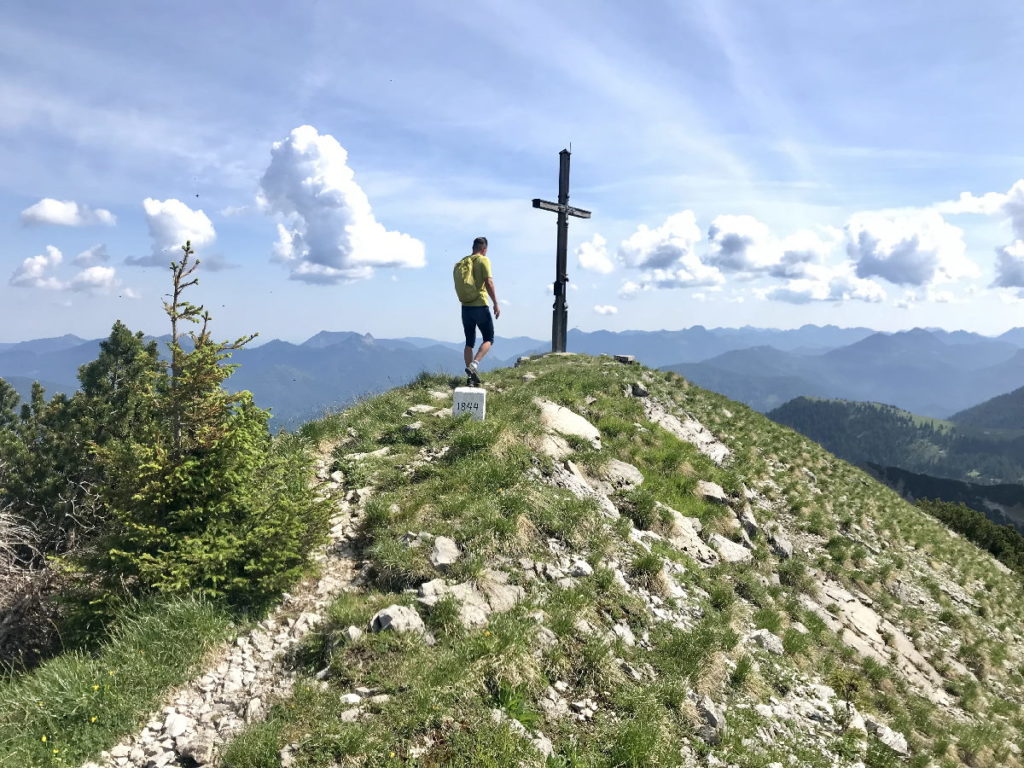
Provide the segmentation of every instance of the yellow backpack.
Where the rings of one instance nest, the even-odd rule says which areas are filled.
[[[481,287],[477,285],[474,278],[474,268],[479,254],[472,254],[456,262],[453,272],[455,291],[460,301],[464,304],[479,300]]]

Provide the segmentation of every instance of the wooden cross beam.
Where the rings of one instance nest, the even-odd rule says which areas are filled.
[[[564,352],[566,347],[567,318],[566,288],[568,283],[567,266],[568,216],[587,219],[591,218],[591,212],[568,205],[569,193],[570,151],[564,148],[560,153],[558,202],[554,203],[537,198],[532,200],[533,208],[557,212],[556,271],[556,278],[554,284],[554,297],[552,331],[552,352]]]

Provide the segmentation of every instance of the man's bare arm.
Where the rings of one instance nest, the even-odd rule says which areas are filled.
[[[495,318],[499,318],[501,313],[499,303],[496,294],[495,284],[493,278],[488,277],[485,282],[485,288],[491,299],[493,304]]]

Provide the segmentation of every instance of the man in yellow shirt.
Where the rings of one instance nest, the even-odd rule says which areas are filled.
[[[488,294],[494,304],[494,318],[500,317],[500,308],[497,298],[489,260],[486,255],[488,244],[486,237],[477,237],[473,242],[473,252],[456,263],[453,272],[456,293],[461,303],[462,319],[466,342],[464,353],[465,368],[470,384],[479,385],[478,366],[490,349],[494,340],[494,327],[488,303]],[[474,357],[473,351],[478,327],[484,340]]]

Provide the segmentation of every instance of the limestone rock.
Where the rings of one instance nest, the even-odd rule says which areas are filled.
[[[752,551],[728,539],[720,534],[715,533],[709,539],[710,544],[715,548],[722,559],[728,562],[744,562],[752,559]]]
[[[557,461],[564,459],[573,452],[567,441],[561,435],[550,433],[546,433],[540,438],[539,449],[541,453],[548,456]]]
[[[176,738],[184,734],[194,728],[195,724],[191,718],[173,711],[167,717],[164,723],[163,729],[166,735],[171,738]]]
[[[783,534],[779,528],[775,527],[767,531],[767,537],[768,543],[772,550],[779,558],[784,559],[792,557],[794,551],[793,546],[789,539]]]
[[[690,556],[702,565],[709,566],[717,564],[720,558],[714,550],[702,541],[699,536],[702,526],[699,519],[684,516],[673,508],[658,502],[655,506],[665,515],[669,517],[667,538],[670,543]]]
[[[412,406],[406,410],[405,415],[410,416],[416,414],[429,414],[433,413],[437,410],[435,406],[424,404],[418,404]]]
[[[905,756],[909,755],[909,748],[906,738],[903,734],[893,730],[884,724],[870,716],[865,716],[864,720],[867,731],[875,736],[884,744],[898,754]]]
[[[630,392],[632,397],[641,398],[645,398],[649,396],[649,391],[641,382],[635,382],[631,384]]]
[[[214,758],[214,743],[205,739],[197,738],[185,742],[177,746],[177,753],[187,760],[191,760],[194,765],[199,766],[203,766],[211,764]]]
[[[601,468],[600,476],[617,489],[630,489],[641,485],[644,481],[644,477],[638,468],[631,464],[616,459],[612,459]]]
[[[370,631],[375,633],[385,631],[392,631],[400,633],[410,633],[425,634],[426,629],[423,621],[415,609],[405,606],[391,605],[377,613],[370,622]]]
[[[784,648],[780,638],[766,629],[759,629],[750,633],[747,637],[748,641],[755,643],[769,652],[776,655],[784,655]]]
[[[375,451],[359,453],[352,453],[344,455],[344,459],[350,461],[360,461],[372,458],[378,458],[386,456],[390,453],[390,446],[385,446]]]
[[[454,540],[444,536],[439,536],[434,539],[433,546],[429,558],[431,563],[437,568],[446,569],[455,563],[462,554]]]
[[[566,436],[573,436],[588,441],[596,450],[601,448],[600,432],[586,419],[570,410],[550,401],[535,397],[534,402],[541,410],[541,422],[548,430]]]
[[[699,480],[696,487],[696,494],[707,501],[727,505],[730,500],[728,495],[722,487],[714,482]]]
[[[692,444],[717,464],[722,465],[731,455],[731,451],[697,420],[687,414],[685,420],[681,420],[667,410],[665,406],[651,398],[644,398],[643,403],[645,412],[648,420],[664,429],[679,439]]]
[[[760,528],[749,504],[745,503],[736,514],[737,519],[744,530],[751,538],[756,538],[760,531]]]

